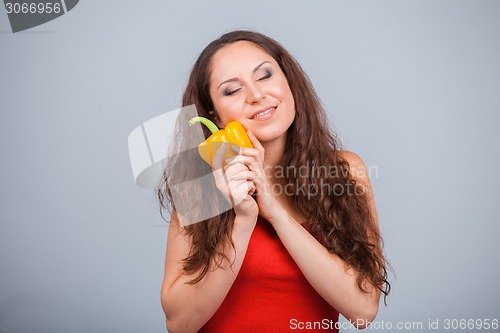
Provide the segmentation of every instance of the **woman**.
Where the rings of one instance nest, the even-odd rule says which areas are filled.
[[[222,129],[229,121],[236,120],[244,126],[254,148],[232,147],[238,154],[235,158],[223,161],[224,145],[214,154],[212,165],[215,185],[223,196],[232,202],[232,209],[202,222],[183,227],[179,222],[169,180],[176,173],[186,172],[186,164],[181,168],[171,163],[166,169],[158,194],[162,208],[169,202],[173,207],[168,235],[165,270],[161,298],[169,332],[283,332],[298,329],[325,331],[338,331],[336,325],[339,312],[359,328],[365,328],[376,316],[381,292],[386,297],[390,290],[370,182],[363,162],[356,154],[340,150],[337,139],[329,130],[325,113],[307,77],[293,57],[279,44],[267,36],[249,31],[232,31],[220,37],[205,48],[194,65],[183,98],[183,105],[195,105],[199,115],[211,119]],[[203,165],[194,161],[188,165]]]

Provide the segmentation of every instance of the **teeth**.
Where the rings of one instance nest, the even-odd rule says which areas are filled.
[[[270,112],[276,108],[273,108],[275,107],[271,108],[267,110],[260,113],[259,113],[252,118],[261,117],[269,113]]]

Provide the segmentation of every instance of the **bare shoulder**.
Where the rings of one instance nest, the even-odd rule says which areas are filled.
[[[360,165],[364,165],[364,163],[359,155],[351,151],[345,150],[339,150],[338,152],[340,156],[351,164]]]
[[[375,225],[378,225],[378,220],[376,211],[376,207],[372,187],[370,181],[369,173],[363,161],[360,156],[353,152],[347,151],[340,151],[340,157],[345,161],[349,163],[349,171],[352,176],[361,187],[363,191],[361,192],[366,196],[371,210],[374,217]]]
[[[353,152],[345,150],[339,151],[340,157],[349,164],[349,170],[351,174],[355,179],[369,184],[369,176],[365,164],[359,155]]]

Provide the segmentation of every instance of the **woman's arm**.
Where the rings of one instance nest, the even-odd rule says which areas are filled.
[[[366,282],[363,288],[369,292],[361,291],[357,283],[357,271],[347,266],[346,262],[336,255],[331,253],[294,219],[279,202],[271,189],[269,181],[263,169],[265,150],[253,133],[247,132],[255,148],[241,148],[240,155],[232,162],[243,162],[251,172],[248,179],[254,182],[256,186],[259,213],[272,224],[282,242],[309,282],[322,297],[333,307],[359,328],[363,328],[374,319],[378,311],[380,291]],[[369,179],[366,169],[361,159],[354,153],[344,152],[343,156],[349,163],[353,175],[367,196],[370,208],[376,222],[376,211]]]
[[[311,285],[327,302],[359,328],[365,328],[377,315],[381,291],[366,282],[364,286],[368,292],[361,291],[356,280],[358,273],[352,268],[347,269],[346,263],[336,255],[331,253],[323,246],[306,230],[284,210],[280,210],[269,219],[284,245]],[[364,189],[369,201],[369,204],[376,221],[375,205],[367,172],[363,162],[355,153],[345,152],[344,157],[349,163],[353,176]]]
[[[219,268],[215,269],[211,268],[204,278],[194,285],[186,283],[193,279],[196,275],[186,275],[183,270],[182,261],[188,254],[190,247],[190,240],[181,227],[174,210],[172,216],[168,233],[165,267],[165,273],[161,290],[161,301],[166,317],[167,328],[170,333],[183,332],[196,332],[212,317],[222,303],[233,283],[241,267],[248,245],[249,240],[257,219],[250,217],[236,217],[232,235],[235,247],[235,252],[229,244],[226,252],[230,262],[234,262],[232,266],[226,262]]]
[[[243,163],[236,163],[223,167],[223,159],[226,149],[224,144],[214,153],[212,169],[216,185],[223,195],[233,204],[233,208],[236,215],[231,236],[235,247],[234,251],[230,244],[219,244],[226,247],[224,251],[230,260],[225,262],[222,266],[215,269],[211,263],[207,274],[197,284],[187,284],[196,274],[186,275],[183,269],[182,260],[188,256],[191,246],[191,239],[184,231],[179,222],[177,214],[173,212],[168,235],[164,278],[161,293],[161,301],[166,316],[167,328],[171,333],[180,332],[196,332],[209,320],[221,305],[239,272],[248,247],[249,241],[257,220],[258,212],[257,204],[250,194],[254,192],[254,185],[247,180],[248,169]]]

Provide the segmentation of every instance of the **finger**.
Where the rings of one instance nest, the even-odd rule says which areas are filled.
[[[222,167],[222,160],[224,156],[226,148],[226,144],[222,142],[222,144],[216,151],[212,158],[212,168],[214,176],[216,183],[220,183],[224,178],[224,170]]]
[[[240,147],[240,146],[235,145],[231,145],[231,150],[235,152],[237,155],[232,157],[229,159],[225,160],[226,163],[228,163],[237,156],[239,155],[243,155],[253,157],[257,160],[260,161],[262,160],[262,152],[257,149],[253,148]]]
[[[256,173],[252,171],[250,171],[246,174],[247,178],[246,179],[254,184],[256,189],[258,189],[258,192],[262,192],[264,191],[266,187],[266,183],[263,178]]]
[[[251,196],[257,195],[256,194],[256,192],[255,187],[247,194]]]
[[[227,178],[229,179],[235,177],[233,176],[243,171],[249,170],[248,169],[248,168],[245,164],[241,163],[233,163],[231,164],[226,164],[224,168],[225,168],[226,171],[225,172]]]
[[[262,152],[264,152],[264,148],[260,142],[253,133],[249,130],[248,129],[247,133],[254,147],[255,148]]]
[[[226,150],[227,144],[224,142],[223,142],[216,151],[213,155],[212,160],[212,168],[214,171],[222,168],[222,163],[224,155]]]
[[[253,158],[260,163],[262,163],[264,158],[264,152],[259,150],[255,148],[243,148],[245,147],[241,148],[240,147],[239,154],[240,155],[248,156]]]
[[[238,156],[225,160],[226,164],[226,170],[229,170],[229,167],[234,166],[234,167],[239,166],[243,167],[244,169],[242,170],[249,170],[255,172],[255,173],[260,175],[265,176],[265,171],[262,165],[262,163],[255,158],[241,155],[238,155]],[[240,170],[242,169],[237,169]]]
[[[264,167],[259,157],[252,157],[241,155],[239,155],[225,160],[226,166],[226,170],[229,170],[229,167],[233,166],[237,166],[239,165],[244,167],[244,170],[248,170],[253,171],[255,175],[259,175],[262,177],[267,177],[266,171],[266,167]],[[253,149],[251,150],[258,152],[257,150]],[[235,175],[235,172],[231,173]]]
[[[232,205],[236,206],[237,205],[247,198],[248,195],[254,192],[255,192],[255,185],[250,181],[248,181],[244,180],[244,181],[237,183],[231,182],[231,183],[228,190],[229,196],[230,202],[231,200]]]
[[[230,146],[231,150],[232,150],[237,154],[239,154],[241,149],[241,147],[235,144],[231,144]]]
[[[251,156],[238,155],[233,157],[232,157],[225,160],[224,162],[225,162],[227,166],[238,164],[248,164],[253,162],[254,160],[255,162],[255,158]]]
[[[247,197],[248,195],[252,195],[256,190],[255,184],[252,184],[254,183],[250,181],[246,181],[241,184],[237,186],[233,192],[233,193],[237,194],[234,196],[243,199]]]
[[[247,187],[248,189],[247,194],[251,196],[254,194],[256,190],[256,186],[255,185],[252,181],[248,181],[247,183]]]
[[[233,180],[237,181],[239,180],[243,180],[245,181],[254,179],[256,177],[256,173],[247,169],[240,172],[231,176],[232,177],[227,177],[230,179],[228,180]]]
[[[255,193],[265,193],[266,189],[266,183],[262,176],[255,172],[247,170],[234,174],[230,176],[226,173],[227,178],[228,176],[229,187],[235,189],[240,188],[249,182],[253,185],[244,192],[251,195]]]
[[[258,149],[252,148],[238,147],[238,154],[241,155],[249,156],[257,158],[260,158],[261,154],[261,153]],[[234,148],[233,150],[235,151]]]

